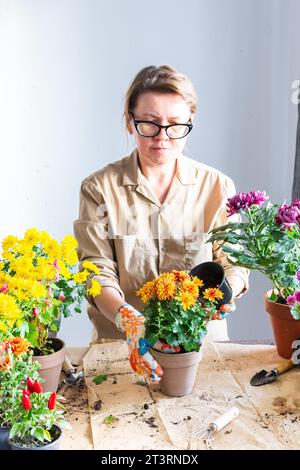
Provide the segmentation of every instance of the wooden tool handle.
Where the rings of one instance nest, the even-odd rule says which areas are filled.
[[[277,365],[274,369],[278,371],[278,374],[281,374],[289,370],[294,367],[294,363],[293,365],[292,359],[289,359],[289,360],[281,362],[281,363]]]

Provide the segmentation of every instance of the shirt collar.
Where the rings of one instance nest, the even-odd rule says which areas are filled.
[[[139,185],[141,182],[141,172],[138,163],[138,152],[136,148],[128,157],[126,160],[124,172],[123,177],[123,186],[132,185]],[[196,184],[196,178],[197,168],[191,164],[191,160],[183,155],[180,155],[177,162],[177,177],[182,185],[191,185]]]

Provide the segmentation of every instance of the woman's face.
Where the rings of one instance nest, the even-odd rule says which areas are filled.
[[[163,93],[150,91],[144,93],[139,96],[136,107],[133,112],[135,120],[151,121],[161,125],[191,123],[191,115],[190,108],[179,94],[173,93]],[[142,165],[153,166],[163,165],[175,160],[182,153],[187,137],[179,139],[172,139],[167,136],[165,129],[161,129],[159,134],[154,137],[144,137],[139,134],[134,126],[133,120],[131,120],[128,126],[128,130],[134,137],[139,154],[139,157]]]

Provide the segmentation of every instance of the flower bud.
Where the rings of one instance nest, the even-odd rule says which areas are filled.
[[[38,308],[34,307],[33,309],[33,313],[32,311],[34,317],[36,317],[40,314],[40,310]]]
[[[59,300],[63,302],[64,302],[65,298],[65,296],[62,292],[59,296]]]

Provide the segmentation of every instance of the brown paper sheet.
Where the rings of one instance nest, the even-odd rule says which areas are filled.
[[[262,368],[269,370],[282,360],[277,354],[274,346],[258,345],[240,345],[228,343],[209,343],[204,346],[203,359],[199,366],[193,393],[184,397],[174,398],[163,395],[159,389],[159,385],[147,385],[130,368],[127,357],[128,353],[126,343],[120,342],[93,345],[83,360],[83,364],[86,377],[87,395],[89,406],[92,442],[95,449],[206,449],[206,444],[200,439],[189,439],[192,433],[207,425],[231,407],[236,406],[239,410],[239,416],[212,437],[211,449],[298,449],[300,445],[300,369],[295,368],[279,377],[274,383],[259,387],[251,387],[250,382],[251,377]],[[100,374],[106,374],[108,379],[97,386],[93,381],[93,377]],[[105,423],[105,418],[111,414],[117,419],[110,425]]]

